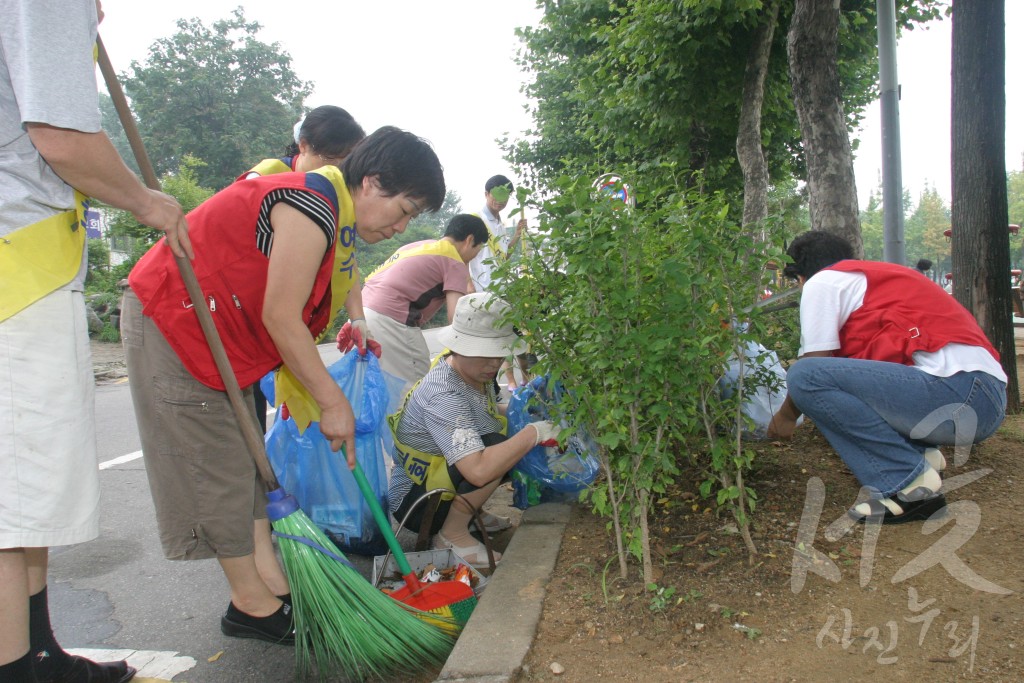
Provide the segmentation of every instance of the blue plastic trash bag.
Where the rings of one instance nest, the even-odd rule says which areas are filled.
[[[274,376],[277,370],[272,370],[259,380],[259,385],[262,392],[266,398],[268,406],[273,406],[275,403],[275,397]]]
[[[523,509],[534,504],[559,500],[574,500],[577,494],[592,484],[600,468],[596,446],[584,431],[580,430],[568,438],[565,448],[534,446],[514,467],[512,473],[515,506]],[[547,377],[538,377],[513,393],[508,405],[507,416],[510,437],[532,422],[551,418],[547,406],[557,404],[565,395],[565,390],[556,382],[549,393]]]
[[[364,555],[383,554],[387,549],[386,543],[348,467],[343,453],[331,451],[329,442],[320,432],[318,422],[314,422],[300,435],[294,419],[281,420],[280,411],[266,437],[267,455],[283,489],[295,496],[302,510],[344,551]],[[388,430],[385,418],[390,398],[386,379],[374,354],[359,356],[354,349],[329,367],[329,372],[351,403],[356,416],[356,456],[382,507],[387,510],[387,480],[382,439]],[[364,373],[356,373],[356,363],[367,363]],[[356,386],[356,374],[364,374],[362,387]],[[260,387],[267,393],[267,382],[265,377]],[[269,389],[273,391],[271,379]]]

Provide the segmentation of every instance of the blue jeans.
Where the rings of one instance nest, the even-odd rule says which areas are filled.
[[[1005,384],[990,375],[980,372],[961,372],[949,377],[936,377],[909,366],[889,362],[827,357],[811,357],[798,360],[787,372],[788,392],[798,408],[814,422],[863,486],[868,487],[873,497],[890,497],[913,481],[926,467],[922,452],[929,446],[978,443],[992,434],[1003,421],[1006,405]]]

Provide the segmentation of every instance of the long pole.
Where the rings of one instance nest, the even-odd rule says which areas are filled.
[[[899,88],[897,79],[895,0],[877,0],[877,17],[882,137],[882,153],[883,221],[884,240],[883,257],[886,262],[906,264],[904,229],[899,108]]]
[[[220,374],[247,447],[263,480],[270,490],[280,488],[266,455],[264,440],[253,420],[210,312],[205,305],[206,300],[188,256],[176,257],[176,261],[201,326]],[[97,61],[146,185],[151,189],[160,190],[159,182],[145,149],[135,121],[131,113],[125,96],[101,39],[97,37]]]

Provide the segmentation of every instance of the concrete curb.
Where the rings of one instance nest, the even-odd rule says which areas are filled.
[[[484,593],[436,681],[440,683],[508,683],[518,673],[535,637],[549,580],[552,574],[572,508],[571,504],[547,503],[527,509]]]

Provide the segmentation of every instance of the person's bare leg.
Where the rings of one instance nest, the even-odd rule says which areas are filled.
[[[29,595],[34,595],[46,587],[47,583],[48,561],[48,548],[43,547],[41,548],[24,548],[25,553],[28,582],[28,587]]]
[[[465,501],[457,497],[453,501],[440,532],[447,540],[456,545],[463,546],[471,546],[480,543],[469,533],[468,526],[472,518],[472,511],[466,503],[472,504],[475,508],[480,509],[497,488],[500,483],[500,477],[473,492],[462,494]]]
[[[11,663],[26,655],[29,650],[29,581],[25,548],[0,549],[0,665]]]
[[[271,535],[271,527],[269,519],[256,519],[254,523],[255,559],[256,566],[260,577],[266,585],[275,596],[284,596],[290,592],[287,578],[277,558],[274,548]]]
[[[254,554],[230,558],[217,557],[229,584],[231,593],[231,601],[238,610],[255,617],[264,617],[273,614],[281,607],[282,603],[262,579],[258,570]]]

